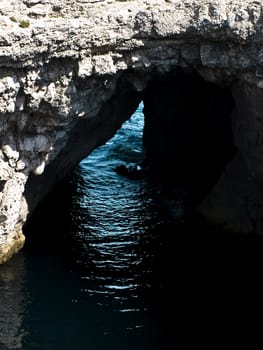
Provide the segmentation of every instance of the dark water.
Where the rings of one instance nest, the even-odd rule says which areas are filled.
[[[213,348],[219,344],[237,344],[237,338],[243,340],[244,333],[234,331],[234,325],[241,324],[246,325],[248,319],[244,315],[256,306],[259,311],[263,261],[262,238],[236,235],[232,236],[208,227],[192,214],[192,196],[187,188],[176,188],[150,177],[130,178],[116,173],[115,168],[119,164],[136,163],[142,161],[142,149],[141,140],[143,123],[142,104],[135,113],[123,126],[112,140],[94,152],[78,166],[72,178],[66,183],[41,214],[37,213],[34,220],[27,229],[27,243],[24,249],[8,263],[0,267],[0,350],[19,349],[28,350],[79,349],[98,350],[125,349],[152,350],[167,349],[187,349],[198,346]]]

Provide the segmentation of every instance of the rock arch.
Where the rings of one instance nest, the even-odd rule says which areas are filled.
[[[260,3],[250,0],[245,2],[228,0],[192,1],[181,2],[176,0],[166,1],[144,0],[123,2],[87,1],[85,6],[76,0],[68,8],[66,0],[63,7],[53,6],[47,0],[46,11],[35,11],[33,2],[19,1],[19,7],[4,4],[0,14],[3,32],[0,37],[0,147],[0,179],[1,183],[0,204],[0,262],[4,262],[22,247],[24,240],[22,232],[23,224],[41,199],[82,158],[113,135],[120,126],[133,112],[144,94],[145,99],[151,100],[150,88],[154,79],[170,79],[178,69],[184,72],[180,83],[190,80],[192,85],[198,75],[200,91],[211,95],[210,103],[216,95],[212,90],[230,100],[229,93],[224,94],[222,88],[232,92],[235,107],[231,116],[233,137],[236,153],[219,180],[205,200],[200,209],[205,216],[229,228],[243,232],[262,232],[262,206],[261,202],[263,165],[262,158],[263,79],[262,70],[262,8]],[[203,113],[205,104],[197,100],[193,89],[189,94]],[[22,25],[20,18],[23,14],[27,20],[27,26]],[[223,108],[219,97],[215,106]],[[145,136],[149,149],[149,138],[146,130]],[[201,153],[202,143],[197,143]]]

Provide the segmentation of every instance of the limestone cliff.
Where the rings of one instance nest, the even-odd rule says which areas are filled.
[[[263,173],[263,91],[263,16],[263,2],[254,0],[129,0],[61,0],[0,0],[0,162],[0,262],[4,262],[23,246],[22,226],[41,198],[87,154],[110,138],[135,109],[150,79],[157,74],[164,75],[179,67],[188,72],[195,72],[207,81],[230,88],[235,99],[236,107],[232,117],[234,138],[238,153],[203,206],[201,210],[214,220],[245,232],[262,231],[261,184]],[[236,177],[242,178],[242,192]]]

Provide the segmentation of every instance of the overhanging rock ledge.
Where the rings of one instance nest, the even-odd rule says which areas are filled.
[[[0,0],[0,192],[0,263],[5,262],[24,245],[24,237],[22,231],[23,225],[38,203],[80,160],[94,149],[108,140],[131,114],[139,103],[143,91],[152,77],[164,75],[179,68],[186,72],[195,72],[205,80],[231,89],[235,102],[232,118],[234,141],[238,152],[199,209],[211,220],[235,231],[262,233],[263,205],[263,16],[263,1],[241,0],[185,0],[138,0],[134,1],[94,0],[52,0],[24,0],[10,1]]]

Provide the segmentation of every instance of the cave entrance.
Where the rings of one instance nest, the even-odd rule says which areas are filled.
[[[206,81],[196,74],[178,71],[165,75],[154,75],[145,89],[127,109],[135,111],[139,100],[139,106],[143,121],[139,123],[142,128],[139,132],[142,143],[142,157],[132,156],[133,138],[129,140],[119,136],[121,141],[116,147],[120,164],[136,163],[138,159],[146,174],[158,181],[174,185],[176,189],[186,187],[190,188],[191,194],[198,203],[204,199],[211,189],[217,182],[235,152],[232,131],[231,113],[235,106],[230,89],[221,87]],[[65,222],[66,213],[64,209],[66,205],[66,212],[71,209],[71,187],[62,183],[44,202],[34,213],[34,221],[43,221],[36,213],[40,213],[40,217],[47,217],[47,210],[51,212],[51,220],[44,220],[52,223],[59,222],[59,231],[63,231],[61,222]],[[93,182],[95,186],[102,177],[98,172],[105,169],[105,161],[95,166]],[[110,195],[111,200],[118,192],[119,178],[115,178],[115,184]],[[111,156],[107,157],[111,170],[119,163],[111,163]],[[126,143],[130,143],[129,157],[123,147]],[[109,182],[105,187],[105,192],[109,192],[112,175],[110,175]],[[126,193],[129,198],[133,191],[133,184]],[[114,96],[114,105],[118,107],[118,96]],[[106,107],[105,123],[110,123]],[[89,169],[86,177],[90,179],[92,173]],[[124,100],[128,103],[130,90]],[[93,161],[91,153],[87,159]],[[122,134],[122,128],[119,128],[118,134]],[[65,218],[58,222],[57,217]],[[45,228],[45,232],[54,230]],[[84,124],[80,131],[85,131]],[[65,201],[65,194],[70,193]],[[96,155],[100,150],[95,148]],[[127,122],[128,128],[131,117]],[[125,103],[121,103],[124,109]],[[113,109],[109,109],[111,115]],[[64,190],[69,187],[70,191]],[[99,198],[101,194],[94,197]],[[134,128],[131,122],[130,127]],[[89,203],[84,205],[88,207]]]

